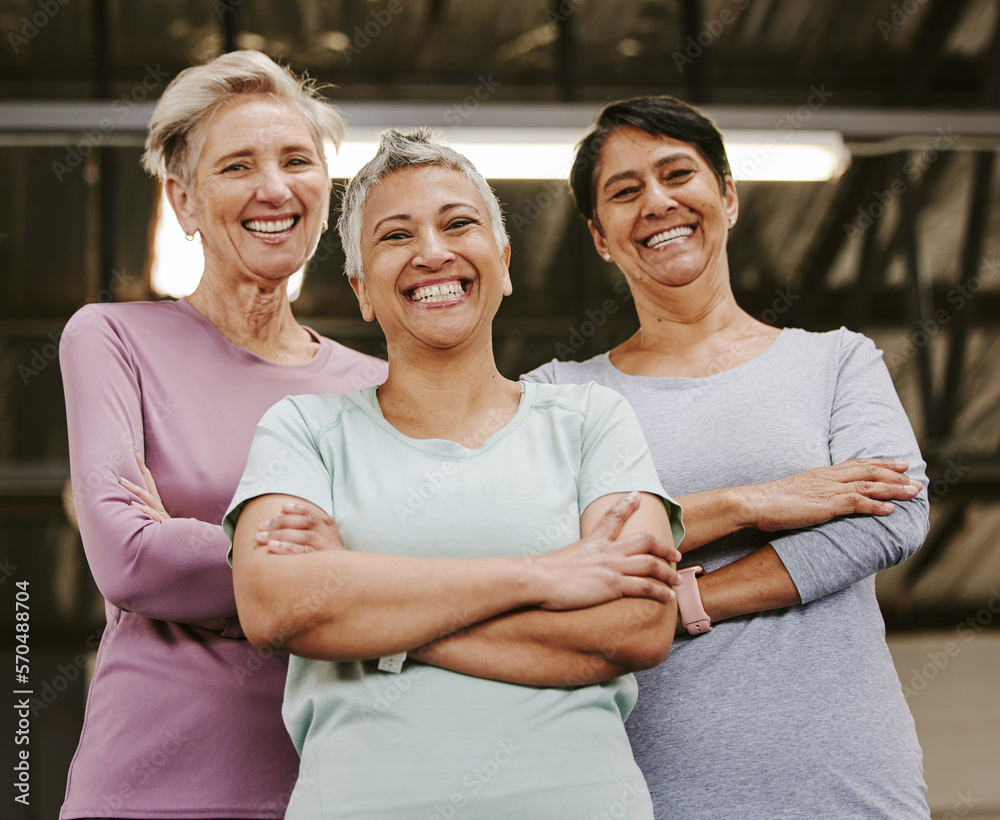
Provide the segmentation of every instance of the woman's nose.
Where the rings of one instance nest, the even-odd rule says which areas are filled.
[[[291,192],[283,173],[278,167],[263,168],[257,191],[257,200],[274,205],[281,205],[291,197]]]
[[[450,249],[438,231],[434,230],[421,234],[417,252],[413,259],[413,266],[435,270],[442,267],[455,258],[455,254]]]
[[[660,183],[653,183],[644,189],[642,202],[643,216],[649,216],[654,217],[662,215],[678,207],[678,202],[670,189]]]

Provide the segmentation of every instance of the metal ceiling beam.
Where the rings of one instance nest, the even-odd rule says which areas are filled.
[[[870,157],[853,163],[839,183],[833,201],[804,256],[795,280],[799,295],[798,301],[787,314],[787,322],[792,325],[804,326],[824,290],[825,279],[846,237],[843,226],[853,222],[857,208],[867,205],[880,176]]]
[[[919,100],[940,63],[948,40],[952,32],[967,11],[970,0],[936,0],[924,13],[919,31],[907,62],[901,70],[887,99],[901,106],[913,105]]]
[[[1000,145],[1000,111],[934,109],[906,110],[882,108],[836,108],[829,105],[811,112],[806,130],[837,130],[849,141],[881,140],[904,137],[912,139],[911,147],[930,146],[945,135],[954,138],[950,150]],[[60,132],[70,134],[86,128],[99,129],[102,122],[114,125],[107,137],[146,131],[154,103],[123,105],[120,100],[65,101],[0,101],[0,134]],[[494,101],[471,113],[462,125],[473,127],[559,127],[587,129],[596,113],[598,103],[505,103]],[[440,103],[336,103],[352,125],[368,127],[411,126],[440,121]],[[790,113],[788,108],[765,106],[708,106],[702,108],[721,129],[774,130],[776,142],[784,135]],[[900,147],[869,147],[869,153],[887,153]],[[859,143],[854,150],[865,150]]]
[[[918,204],[914,201],[919,192],[906,187],[898,198],[900,214],[897,230],[899,244],[902,251],[908,287],[906,304],[912,330],[915,336],[927,326],[934,309],[930,278],[920,264],[916,222],[919,214]],[[936,406],[932,365],[929,344],[917,346],[914,357],[918,379],[925,434],[931,434],[936,425]],[[907,155],[903,154],[898,158],[900,178]]]
[[[959,273],[958,294],[977,293],[982,286],[972,287],[978,280],[982,258],[982,249],[990,218],[991,194],[996,154],[992,152],[978,152],[972,170],[971,199],[962,258],[962,266]],[[959,405],[958,398],[960,391],[969,331],[973,321],[978,301],[970,298],[963,306],[963,310],[954,310],[954,320],[950,327],[948,353],[943,387],[934,421],[934,428],[929,431],[932,437],[941,438],[951,433]]]
[[[682,9],[683,33],[686,39],[679,44],[677,48],[682,48],[687,41],[697,42],[703,23],[703,5],[701,0],[683,0]],[[687,76],[687,96],[690,102],[701,105],[707,100],[707,91],[704,78],[703,61],[700,57],[693,60],[688,67]]]
[[[558,32],[557,51],[557,64],[556,68],[558,93],[561,101],[569,103],[579,99],[577,79],[577,46],[574,34],[574,14],[566,9],[566,0],[551,0],[550,19],[554,20]]]

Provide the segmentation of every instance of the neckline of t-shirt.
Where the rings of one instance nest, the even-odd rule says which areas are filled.
[[[241,364],[256,368],[286,373],[293,369],[301,373],[322,369],[328,362],[332,349],[332,340],[326,339],[307,326],[301,325],[318,343],[318,348],[315,354],[309,361],[297,363],[283,363],[273,362],[237,345],[225,336],[214,323],[195,308],[184,298],[176,300],[173,304],[185,314],[194,319],[220,350]]]
[[[445,439],[415,439],[402,433],[385,419],[379,406],[376,392],[379,385],[371,385],[357,391],[360,397],[357,404],[387,432],[394,438],[412,449],[433,455],[457,458],[473,458],[490,450],[522,424],[535,402],[537,396],[538,388],[537,384],[520,381],[521,394],[517,411],[511,419],[500,429],[495,432],[478,448],[472,449],[453,441]]]
[[[719,383],[738,376],[766,363],[780,345],[783,345],[790,334],[791,328],[783,328],[771,344],[757,356],[745,362],[710,376],[700,377],[647,376],[630,374],[618,369],[610,360],[610,351],[601,354],[602,364],[617,378],[623,380],[632,380],[655,387],[676,388],[689,388]]]

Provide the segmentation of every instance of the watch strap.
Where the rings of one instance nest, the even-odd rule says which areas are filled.
[[[679,569],[680,584],[676,590],[679,616],[683,625],[691,635],[703,634],[713,629],[711,620],[704,608],[697,579],[699,575],[705,574],[702,566],[696,565]]]

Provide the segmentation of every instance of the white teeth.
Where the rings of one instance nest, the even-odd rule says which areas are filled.
[[[457,281],[450,282],[422,287],[415,289],[410,295],[410,299],[416,302],[429,303],[446,301],[457,298],[463,295],[464,289],[461,283]]]
[[[691,235],[694,229],[689,226],[682,226],[659,233],[648,239],[645,243],[647,247],[651,248]]]
[[[296,220],[293,216],[283,220],[277,221],[249,220],[243,223],[245,227],[254,232],[261,233],[278,233],[289,229],[294,225]]]

